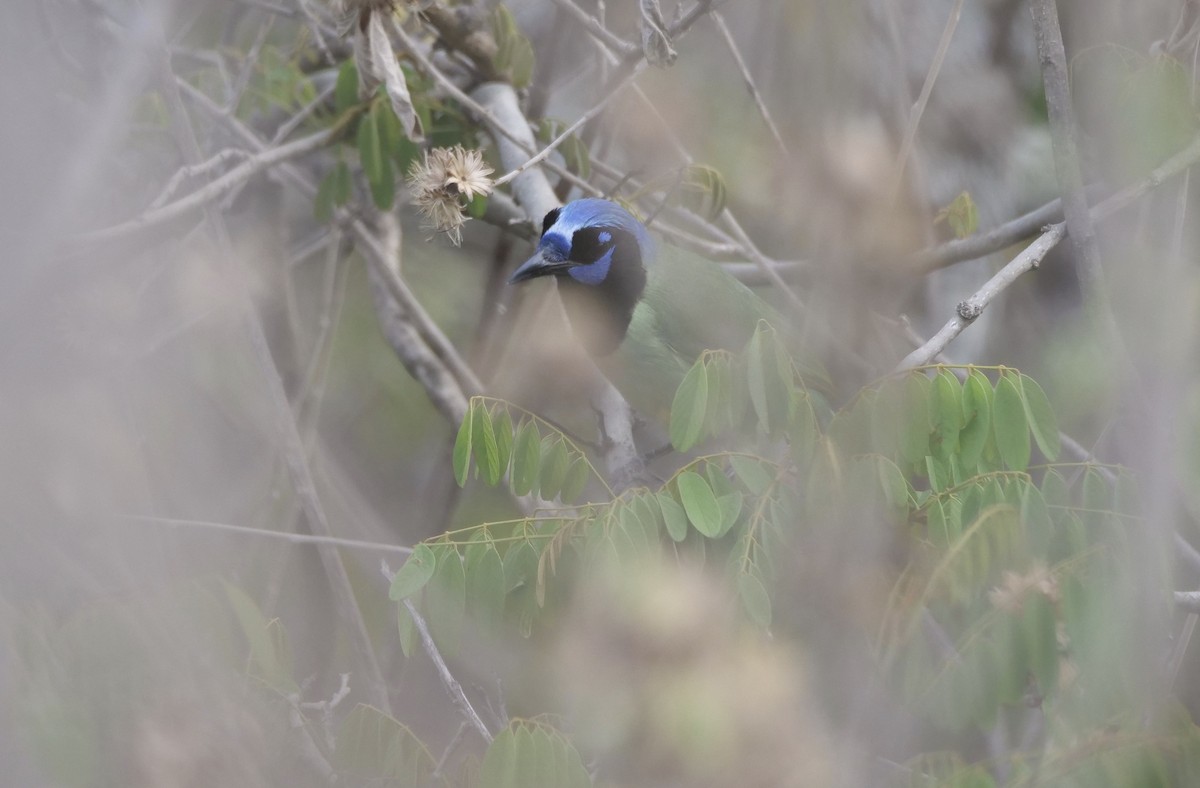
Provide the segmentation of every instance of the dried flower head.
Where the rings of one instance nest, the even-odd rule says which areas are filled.
[[[1028,572],[1022,575],[1009,571],[1004,572],[1002,585],[989,591],[989,599],[992,605],[998,609],[1014,613],[1020,611],[1028,594],[1033,593],[1043,596],[1052,602],[1059,600],[1059,593],[1057,580],[1045,565],[1040,562],[1035,562]]]
[[[460,144],[451,148],[437,148],[427,152],[422,161],[413,163],[407,177],[417,208],[425,219],[425,225],[436,231],[445,232],[456,246],[461,243],[461,229],[467,219],[463,209],[477,195],[486,195],[492,192],[492,181],[488,176],[495,171],[484,162],[480,151],[464,149]]]

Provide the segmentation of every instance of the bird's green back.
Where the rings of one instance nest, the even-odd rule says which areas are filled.
[[[636,409],[653,418],[665,422],[674,393],[687,371],[705,349],[740,351],[752,336],[761,319],[779,327],[782,321],[779,314],[748,288],[715,263],[675,247],[660,244],[658,254],[647,266],[646,287],[635,310],[624,340],[615,352],[599,362],[602,369]]]

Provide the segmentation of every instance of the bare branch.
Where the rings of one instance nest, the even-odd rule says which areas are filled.
[[[1068,80],[1067,63],[1055,0],[1032,0],[1031,5],[1046,97],[1056,171],[1062,195],[1065,221],[1071,235],[1072,246],[1077,255],[1085,297],[1114,342],[1119,339],[1104,289],[1101,262],[1092,219],[1085,194],[1076,143],[1078,135]]]
[[[566,11],[580,23],[584,26],[587,32],[613,52],[623,56],[640,53],[640,49],[637,45],[626,41],[610,31],[596,19],[590,15],[571,0],[553,0],[557,5]]]
[[[936,334],[923,345],[904,358],[898,366],[898,371],[928,364],[954,339],[981,314],[991,301],[1023,274],[1039,265],[1044,257],[1065,236],[1066,228],[1064,222],[1051,226],[1037,239],[992,277],[983,287],[967,300],[958,305],[955,316]]]
[[[410,600],[404,600],[404,605],[413,619],[421,639],[423,648],[434,664],[445,688],[450,695],[453,702],[486,742],[492,743],[493,736],[471,704],[460,684],[449,670],[429,631],[425,621]],[[390,579],[391,573],[384,565],[384,575]]]
[[[81,248],[93,244],[117,241],[194,214],[262,172],[279,164],[315,151],[332,141],[334,135],[327,131],[321,131],[275,148],[264,147],[228,172],[199,189],[176,201],[159,208],[150,210],[127,222],[104,229],[83,234],[73,239],[73,247]]]
[[[600,113],[615,96],[644,69],[646,61],[639,61],[625,74],[615,78],[600,100],[587,110],[572,124],[563,131],[539,152],[495,181],[494,186],[498,187],[510,182],[530,167],[545,161],[567,138],[573,134],[588,121]]]

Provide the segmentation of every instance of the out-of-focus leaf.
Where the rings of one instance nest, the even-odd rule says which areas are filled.
[[[695,445],[701,436],[708,399],[708,384],[705,364],[701,358],[690,368],[676,391],[670,411],[669,434],[672,444],[678,451],[687,451]]]
[[[964,425],[959,434],[959,454],[961,466],[969,472],[977,466],[986,444],[991,435],[992,403],[993,398],[991,385],[983,373],[976,369],[971,369],[964,386],[962,403],[963,409]]]
[[[444,781],[432,779],[437,764],[422,742],[405,726],[376,708],[359,703],[344,720],[338,732],[334,752],[334,765],[340,772],[372,783],[406,785],[445,785]]]
[[[766,590],[759,579],[751,573],[745,572],[737,574],[737,584],[739,595],[746,610],[754,622],[764,629],[770,626],[772,618],[771,600]]]
[[[348,59],[339,70],[334,92],[335,110],[339,115],[354,106],[359,101],[358,84],[358,71],[353,59]]]
[[[460,644],[464,624],[466,603],[466,582],[463,564],[455,548],[451,546],[439,549],[440,555],[437,562],[437,568],[426,589],[424,607],[430,632],[440,649],[449,656],[456,654]]]
[[[681,542],[686,538],[688,521],[684,509],[671,496],[664,492],[660,492],[656,497],[661,510],[665,526],[671,539],[676,542]]]
[[[687,471],[678,476],[677,483],[682,503],[689,520],[700,533],[711,538],[721,533],[723,521],[722,510],[707,481],[695,472]]]
[[[473,411],[477,406],[473,401],[460,425],[453,448],[452,457],[455,479],[460,487],[464,486],[468,475],[472,451],[474,418]]]
[[[1024,403],[1019,390],[1011,375],[1004,374],[996,384],[993,406],[993,433],[1000,456],[1011,470],[1023,471],[1028,467],[1031,451],[1029,427]]]
[[[963,191],[946,207],[941,210],[935,218],[935,223],[946,222],[957,239],[963,239],[977,232],[979,222],[978,209],[970,195],[967,191]]]
[[[1039,448],[1049,461],[1053,461],[1057,458],[1061,448],[1060,435],[1056,416],[1043,390],[1038,383],[1031,378],[1022,374],[1018,379],[1026,414],[1032,434]]]
[[[713,167],[702,164],[691,164],[685,170],[679,186],[684,206],[704,216],[710,221],[715,220],[725,209],[727,202],[727,187],[723,175]]]
[[[389,599],[399,602],[412,596],[421,590],[433,576],[437,565],[436,555],[428,545],[421,543],[414,548],[412,553],[394,576],[389,591]]]
[[[514,446],[512,471],[510,479],[513,491],[518,495],[526,495],[532,491],[539,474],[541,454],[540,450],[541,438],[536,425],[531,419],[519,426]]]

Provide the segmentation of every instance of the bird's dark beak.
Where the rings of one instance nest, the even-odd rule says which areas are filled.
[[[562,272],[573,265],[568,261],[555,261],[547,259],[540,250],[515,270],[508,280],[509,284],[514,284],[538,277],[556,274]]]

